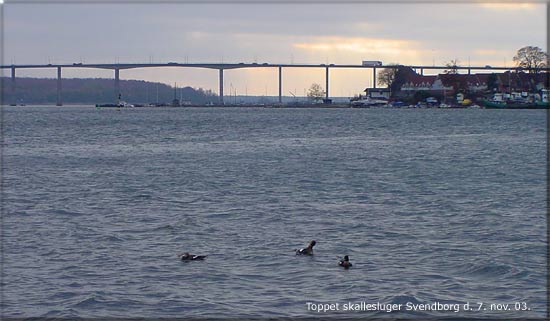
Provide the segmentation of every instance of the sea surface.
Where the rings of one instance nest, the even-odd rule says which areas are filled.
[[[338,316],[355,317],[545,317],[546,307],[545,280],[546,274],[546,111],[529,110],[339,109],[220,108],[169,108],[99,109],[88,107],[4,107],[3,113],[2,266],[2,316],[7,317],[314,317]],[[399,311],[343,311],[344,304],[401,304]],[[406,311],[407,304],[460,304],[460,310]],[[295,256],[293,249],[303,247],[311,240],[317,240],[314,257]],[[183,252],[209,255],[203,262],[181,262],[177,255]],[[346,271],[336,264],[342,255],[349,255],[354,267]],[[311,310],[318,304],[337,304],[338,311],[318,312]],[[462,310],[468,302],[472,311]]]

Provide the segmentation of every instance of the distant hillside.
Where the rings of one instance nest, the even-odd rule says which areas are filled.
[[[68,78],[62,80],[62,98],[63,104],[90,104],[114,102],[115,96],[113,79],[97,78]],[[165,84],[136,80],[120,80],[120,88],[122,99],[130,103],[150,103],[163,102],[170,103],[174,97],[174,88]],[[16,78],[16,103],[35,104],[55,104],[57,100],[57,80],[45,78]],[[179,88],[176,96],[180,100],[180,94],[183,101],[188,101],[194,104],[204,104],[217,101],[217,95],[208,90],[196,89],[189,87]],[[11,78],[2,76],[2,91],[5,104],[14,102],[11,91]]]

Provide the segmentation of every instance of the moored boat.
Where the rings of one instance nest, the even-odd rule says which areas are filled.
[[[376,107],[387,106],[388,102],[389,101],[379,99],[375,99],[368,97],[365,98],[351,101],[350,105],[351,105],[352,108],[363,108]]]
[[[546,109],[550,108],[550,103],[546,102],[541,102],[541,101],[529,103],[517,102],[497,102],[485,100],[482,104],[488,109]]]
[[[96,104],[96,106],[97,108],[102,107],[112,107],[123,108],[127,108],[134,107],[134,105],[130,104],[125,101],[121,100],[121,94],[119,94],[118,97],[117,103],[113,104],[114,103],[100,104]]]
[[[126,102],[122,101],[118,102],[120,103],[114,104],[96,104],[96,107],[111,107],[124,108],[128,108],[135,107],[135,106]]]

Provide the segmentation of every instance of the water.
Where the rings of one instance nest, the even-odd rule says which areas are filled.
[[[369,303],[470,303],[477,310],[477,302],[511,304],[511,311],[466,311],[332,312],[337,315],[408,317],[440,316],[543,317],[545,313],[545,267],[546,115],[544,111],[492,110],[258,109],[127,109],[7,107],[3,109],[4,124],[3,315],[13,317],[280,317],[327,316],[307,309],[309,303]],[[317,242],[314,257],[297,257],[292,252],[314,238]],[[205,262],[181,262],[176,255],[183,251],[209,255]],[[338,256],[349,255],[354,266],[348,271],[337,266]],[[530,311],[514,311],[515,302],[525,302]]]

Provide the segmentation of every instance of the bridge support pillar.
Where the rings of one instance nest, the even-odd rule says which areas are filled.
[[[472,74],[471,73],[471,69],[469,67],[468,71],[468,75]]]
[[[373,88],[377,88],[377,79],[376,68],[373,68]]]
[[[420,73],[423,77],[424,68],[422,68],[420,69]]]
[[[13,67],[11,69],[11,89],[12,99],[11,103],[12,105],[16,105],[17,104],[16,89],[16,69],[17,68]]]
[[[61,71],[61,67],[57,67],[57,101],[56,105],[58,106],[62,106],[62,98],[61,94],[62,88],[62,82],[61,77],[62,73]]]
[[[329,100],[329,68],[327,65],[326,70],[326,76],[325,74],[326,80],[326,86],[325,99]]]
[[[121,96],[120,89],[120,79],[119,74],[120,76],[120,72],[119,68],[115,68],[115,103],[120,103]]]
[[[280,66],[278,67],[279,75],[279,88],[278,95],[279,100],[279,104],[282,104],[282,67]]]
[[[224,91],[223,93],[224,85],[223,72],[223,68],[220,68],[219,71],[219,101],[220,105],[224,105]]]

